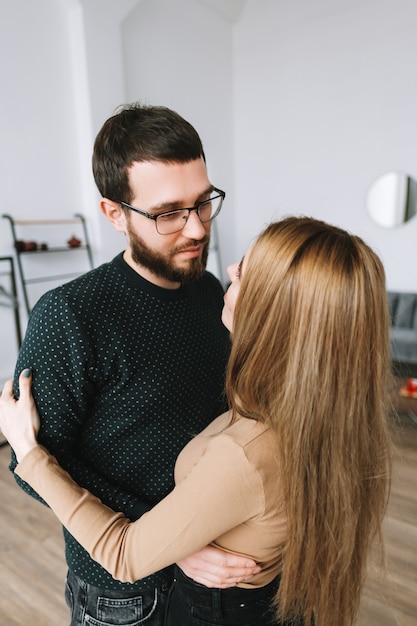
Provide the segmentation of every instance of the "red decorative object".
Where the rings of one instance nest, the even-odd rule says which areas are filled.
[[[42,243],[38,244],[38,243],[34,241],[30,241],[16,240],[15,247],[18,252],[26,252],[40,250],[44,251],[48,249],[48,243]]]
[[[82,243],[80,239],[79,240],[76,236],[72,236],[67,242],[68,246],[71,247],[79,247],[81,244]]]
[[[405,385],[400,389],[400,394],[401,396],[406,397],[417,398],[417,378],[408,378]]]
[[[24,248],[23,246],[24,251],[35,251],[37,248],[37,243],[34,241],[27,241],[29,242],[24,242]]]

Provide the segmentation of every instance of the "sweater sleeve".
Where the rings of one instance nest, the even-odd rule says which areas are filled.
[[[58,458],[60,464],[81,484],[88,476],[88,486],[97,496],[111,498],[107,503],[135,519],[151,507],[145,503],[139,502],[130,494],[108,482],[105,477],[86,465],[78,452],[80,431],[88,421],[92,398],[97,394],[96,383],[94,379],[95,361],[83,328],[78,319],[66,302],[56,292],[52,291],[44,295],[33,309],[15,370],[15,394],[18,398],[18,378],[21,371],[27,367],[31,367],[33,374],[32,390],[41,419],[41,428],[39,434],[39,441]],[[15,474],[19,486],[30,495],[41,501],[40,495],[25,482],[21,481]],[[18,462],[12,450],[10,468],[13,472]]]
[[[260,478],[247,459],[244,450],[227,436],[220,435],[212,439],[204,453],[186,476],[167,497],[137,521],[132,522],[121,513],[114,512],[90,493],[78,486],[43,447],[39,446],[26,455],[16,469],[16,473],[31,485],[43,497],[66,528],[97,562],[110,572],[113,577],[124,582],[133,582],[163,568],[204,547],[221,535],[258,514],[263,505],[263,491]]]

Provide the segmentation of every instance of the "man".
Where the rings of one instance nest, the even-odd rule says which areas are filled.
[[[104,124],[95,141],[92,170],[101,196],[100,209],[116,230],[126,235],[127,249],[112,261],[44,295],[33,310],[15,372],[32,368],[34,394],[42,419],[40,439],[76,479],[110,506],[135,519],[160,500],[173,487],[173,468],[177,454],[193,436],[224,410],[223,380],[228,354],[229,337],[220,320],[224,293],[217,279],[205,271],[212,220],[219,214],[226,193],[214,187],[208,177],[202,143],[194,128],[176,113],[163,107],[144,107],[137,104],[123,107]],[[131,585],[115,581],[64,531],[68,567],[66,598],[71,611],[71,626],[86,624],[135,624],[144,621],[150,626],[162,626],[171,571],[164,571]],[[254,564],[240,558],[228,557],[210,546],[180,563],[186,573],[199,582],[213,586],[229,586],[252,573]],[[24,482],[20,486],[37,498]]]

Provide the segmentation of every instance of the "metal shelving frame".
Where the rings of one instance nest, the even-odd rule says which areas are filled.
[[[29,259],[31,255],[35,255],[55,253],[66,253],[76,251],[86,251],[89,266],[88,270],[93,268],[93,259],[85,219],[82,214],[76,213],[73,218],[65,219],[23,220],[14,219],[11,215],[4,213],[2,217],[8,220],[10,224],[16,256],[24,301],[28,316],[31,310],[27,286],[34,283],[48,282],[60,279],[70,279],[80,274],[80,272],[62,273],[51,275],[30,278],[26,278],[25,269],[22,260],[23,255]],[[82,228],[84,237],[85,243],[76,247],[64,246],[32,250],[21,250],[17,244],[19,240],[17,236],[16,227],[33,226],[57,226],[67,224],[80,224]]]

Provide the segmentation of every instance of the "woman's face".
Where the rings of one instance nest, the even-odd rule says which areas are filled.
[[[233,329],[233,323],[236,301],[239,293],[241,281],[247,262],[250,253],[250,249],[238,264],[236,263],[228,266],[227,271],[229,278],[231,282],[225,295],[224,296],[224,305],[222,313],[222,322],[231,333]]]

